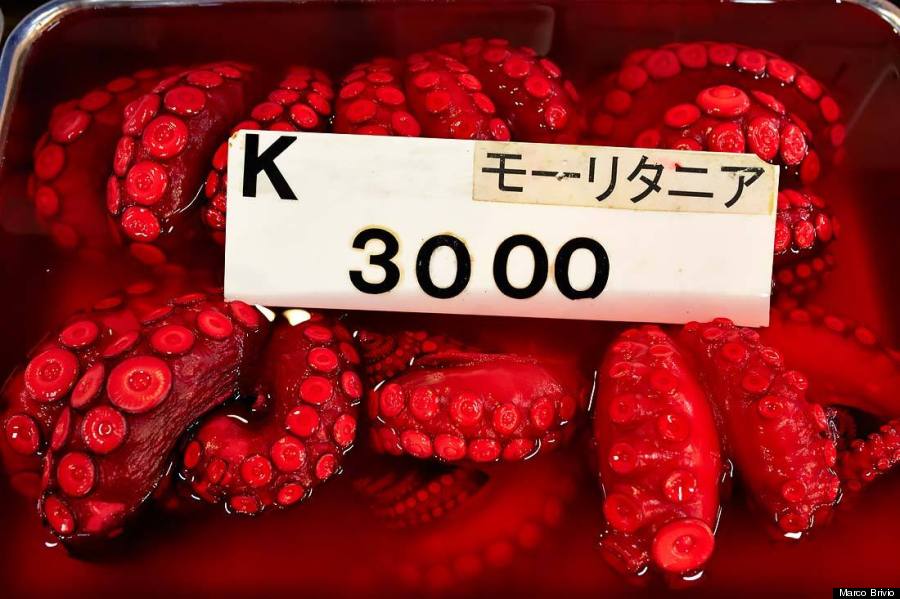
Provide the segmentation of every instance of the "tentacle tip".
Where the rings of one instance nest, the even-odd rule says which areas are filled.
[[[700,569],[711,556],[715,545],[714,534],[709,525],[701,520],[692,518],[686,518],[671,522],[659,529],[654,537],[651,550],[651,555],[654,563],[661,569],[667,572],[678,574],[683,574]]]

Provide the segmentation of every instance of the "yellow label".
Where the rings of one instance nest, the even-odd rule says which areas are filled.
[[[474,152],[473,199],[479,201],[677,212],[756,214],[772,214],[777,207],[778,169],[752,154],[744,154],[511,142],[477,141]]]

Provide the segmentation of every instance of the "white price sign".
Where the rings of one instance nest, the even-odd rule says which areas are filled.
[[[239,131],[229,143],[225,292],[227,297],[270,306],[403,311],[673,323],[724,316],[751,327],[768,323],[778,170],[753,155],[544,144],[255,131]]]

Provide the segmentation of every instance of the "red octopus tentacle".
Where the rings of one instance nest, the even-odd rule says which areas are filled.
[[[357,65],[343,80],[336,102],[334,124],[334,132],[376,135],[419,136],[422,131],[420,123],[410,111],[406,95],[402,89],[404,68],[400,61],[388,58],[377,58],[369,62]]]
[[[183,272],[163,273],[157,280],[141,280],[128,285],[122,292],[102,298],[86,311],[80,311],[69,317],[58,327],[31,353],[32,358],[44,350],[56,348],[69,352],[75,351],[79,358],[79,370],[85,372],[71,390],[76,398],[102,383],[104,370],[102,348],[115,339],[128,338],[140,330],[143,321],[158,314],[169,298],[181,295],[189,288]],[[41,458],[47,451],[53,424],[65,404],[59,397],[51,398],[33,394],[26,384],[26,367],[13,372],[0,394],[0,424],[4,435],[0,450],[8,474],[14,487],[24,495],[37,498],[39,489],[41,466]],[[63,362],[52,361],[48,364],[52,369]]]
[[[551,449],[560,442],[565,428],[575,415],[577,403],[572,390],[566,389],[555,375],[537,360],[515,355],[447,352],[419,358],[415,367],[369,394],[369,411],[379,419],[373,427],[377,450],[396,455],[407,454],[419,458],[436,458],[449,462],[468,460],[474,462],[517,461]]]
[[[406,92],[411,110],[419,119],[425,136],[432,137],[466,139],[494,139],[504,141],[510,139],[508,123],[503,119],[497,117],[494,102],[481,91],[481,82],[469,72],[468,67],[451,57],[437,52],[410,55],[407,62],[406,75]]]
[[[736,327],[728,319],[717,319],[709,323],[690,323],[684,326],[678,337],[681,344],[697,362],[701,379],[724,422],[727,449],[755,500],[771,517],[785,535],[796,536],[811,529],[830,514],[839,494],[839,481],[833,470],[836,458],[836,451],[823,408],[805,399],[809,382],[803,374],[786,368],[781,354],[761,343],[759,334],[754,330]]]
[[[884,473],[900,463],[900,420],[895,419],[881,426],[877,432],[873,432],[864,439],[856,439],[851,442],[849,449],[840,453],[838,464],[838,473],[847,489],[851,491],[858,491],[865,485],[871,482]]]
[[[814,305],[772,310],[769,328],[761,329],[760,334],[765,341],[779,347],[786,360],[802,369],[809,377],[809,398],[824,405],[839,404],[853,407],[886,420],[900,417],[900,353],[884,344],[870,328],[849,319],[843,318]],[[810,347],[820,351],[811,352]]]
[[[417,358],[433,353],[463,349],[463,345],[459,342],[442,335],[433,335],[423,331],[401,331],[397,333],[382,333],[362,328],[357,334],[357,340],[360,350],[365,373],[370,387],[374,388],[384,381],[399,375],[412,365]]]
[[[400,528],[422,526],[442,518],[462,507],[488,483],[490,476],[477,468],[461,466],[443,466],[425,462],[402,463],[392,459],[389,464],[368,464],[366,474],[354,481],[354,488],[368,498],[374,514],[391,527]]]
[[[157,313],[144,316],[140,329],[122,335],[92,334],[102,323],[86,319],[69,326],[59,337],[60,346],[48,347],[30,361],[25,371],[25,385],[31,395],[42,401],[63,401],[63,406],[53,424],[41,488],[40,512],[54,534],[70,543],[113,537],[143,504],[167,470],[169,457],[179,435],[197,418],[238,392],[242,369],[253,359],[268,327],[258,310],[240,302],[229,303],[197,293],[172,299]]]
[[[447,472],[432,463],[408,465],[399,460],[392,461],[390,469],[399,469],[401,474],[370,480],[356,487],[358,491],[371,502],[377,513],[383,513],[384,497],[406,497],[416,515],[407,519],[396,511],[388,515],[387,526],[380,537],[387,538],[392,551],[380,552],[371,563],[378,575],[393,577],[412,589],[438,591],[490,573],[509,564],[517,554],[534,549],[553,527],[560,523],[566,506],[574,494],[575,474],[570,457],[556,452],[525,463],[511,464],[487,472],[474,468],[451,466]]]
[[[243,112],[254,80],[254,71],[239,63],[223,62],[189,70],[163,80],[148,93],[141,96],[125,107],[122,135],[115,149],[111,175],[107,183],[107,209],[128,243],[132,255],[147,264],[158,264],[169,260],[166,251],[159,246],[181,214],[188,208],[202,184],[203,168],[221,137]]]
[[[345,77],[337,102],[334,131],[342,133],[444,137],[450,138],[508,140],[512,137],[528,141],[576,142],[580,134],[582,118],[577,108],[577,93],[571,83],[562,81],[559,68],[548,59],[540,58],[529,48],[511,49],[506,41],[494,40],[487,42],[483,55],[476,46],[481,40],[471,40],[465,44],[448,45],[439,49],[411,55],[405,65],[396,60],[381,58],[357,66]],[[513,120],[517,123],[514,132],[509,129]]]
[[[494,116],[493,102],[480,91],[482,85],[464,64],[437,52],[411,55],[405,65],[395,60],[381,58],[358,66],[344,79],[343,86],[338,95],[334,128],[335,132],[383,135],[446,137],[465,139],[509,139],[509,130],[506,122]]]
[[[444,46],[442,50],[464,62],[480,80],[485,94],[491,97],[496,105],[498,114],[507,120],[515,138],[537,142],[560,143],[578,143],[583,129],[583,118],[579,106],[579,96],[572,82],[563,79],[561,69],[549,58],[541,57],[530,47],[513,48],[506,39],[489,39],[472,38],[461,43]]]
[[[606,145],[754,153],[764,160],[782,167],[784,181],[799,183],[799,189],[780,192],[773,283],[780,295],[797,298],[817,291],[826,273],[832,269],[835,261],[826,248],[836,233],[835,222],[823,200],[804,187],[819,178],[822,167],[818,151],[827,147],[830,155],[843,143],[844,131],[837,103],[803,69],[769,52],[737,45],[700,42],[672,44],[651,50],[642,50],[628,55],[620,70],[599,82],[589,103],[590,142]],[[815,122],[814,131],[806,122]]]
[[[792,297],[797,297],[808,294],[818,288],[824,276],[831,268],[832,258],[825,250],[838,235],[840,228],[837,220],[832,214],[824,199],[808,190],[788,190],[779,191],[775,233],[774,266],[773,280],[776,288]]]
[[[113,153],[121,128],[123,108],[135,98],[149,91],[167,70],[146,69],[111,81],[104,86],[90,91],[79,99],[66,102],[53,109],[47,133],[40,138],[34,150],[34,171],[29,183],[29,194],[38,218],[45,226],[56,244],[65,249],[76,249],[84,256],[102,256],[115,245],[115,238],[110,232],[104,203],[108,156]]]
[[[900,354],[880,341],[871,329],[854,321],[837,316],[816,305],[772,310],[769,327],[761,331],[763,338],[780,345],[786,358],[799,365],[810,375],[810,398],[818,403],[837,408],[848,406],[889,422],[863,439],[853,439],[853,431],[843,431],[845,447],[840,448],[837,469],[846,490],[857,491],[895,465],[900,457],[897,433],[897,419],[900,415]],[[819,348],[813,359],[809,350],[812,346]]]
[[[637,51],[626,57],[620,70],[604,79],[589,104],[590,133],[596,143],[607,145],[630,145],[718,151],[753,151],[765,160],[779,164],[805,184],[817,179],[821,169],[819,151],[838,157],[846,134],[838,104],[819,83],[800,67],[770,52],[738,45],[698,42]],[[813,131],[807,122],[816,124]]]
[[[611,347],[599,369],[599,395],[594,416],[594,434],[605,500],[603,510],[609,527],[603,534],[601,544],[607,561],[626,575],[637,576],[650,564],[669,574],[682,575],[700,570],[712,554],[720,504],[718,488],[723,478],[723,466],[718,432],[708,399],[677,346],[657,326],[626,330]]]
[[[302,66],[295,66],[290,68],[278,85],[268,95],[265,101],[259,103],[250,110],[249,117],[231,128],[231,132],[243,129],[253,129],[287,131],[325,131],[331,117],[334,94],[330,79],[320,70]],[[218,243],[224,244],[225,238],[227,176],[226,171],[228,142],[227,138],[219,146],[212,157],[212,167],[205,180],[204,189],[205,205],[202,210],[202,220]]]
[[[820,254],[794,261],[785,260],[785,264],[779,264],[780,260],[776,261],[773,276],[773,286],[776,293],[775,298],[779,303],[785,298],[793,300],[809,297],[821,288],[824,280],[834,268],[836,262],[832,253],[824,249]]]
[[[315,317],[299,325],[279,324],[275,329],[263,360],[257,403],[252,412],[244,406],[228,407],[206,417],[187,445],[183,455],[183,476],[192,491],[206,501],[213,503],[224,501],[231,512],[255,514],[271,506],[287,507],[309,496],[314,488],[340,471],[342,456],[355,441],[358,404],[363,393],[362,381],[355,371],[359,358],[349,333],[340,325]]]

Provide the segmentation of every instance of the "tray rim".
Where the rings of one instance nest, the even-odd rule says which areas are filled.
[[[35,41],[61,19],[77,12],[100,9],[129,7],[142,8],[184,7],[187,3],[181,0],[52,0],[37,8],[23,18],[9,34],[4,42],[0,56],[0,128],[0,169],[4,165],[6,156],[5,151],[11,116],[11,106],[17,95],[25,62]],[[838,4],[845,3],[860,6],[874,13],[891,27],[895,35],[900,36],[900,7],[887,0],[832,0]],[[210,6],[243,2],[247,0],[192,0],[189,4],[196,6]],[[270,0],[276,3],[291,4],[307,3],[311,0]],[[753,0],[723,0],[728,2],[743,3]]]

